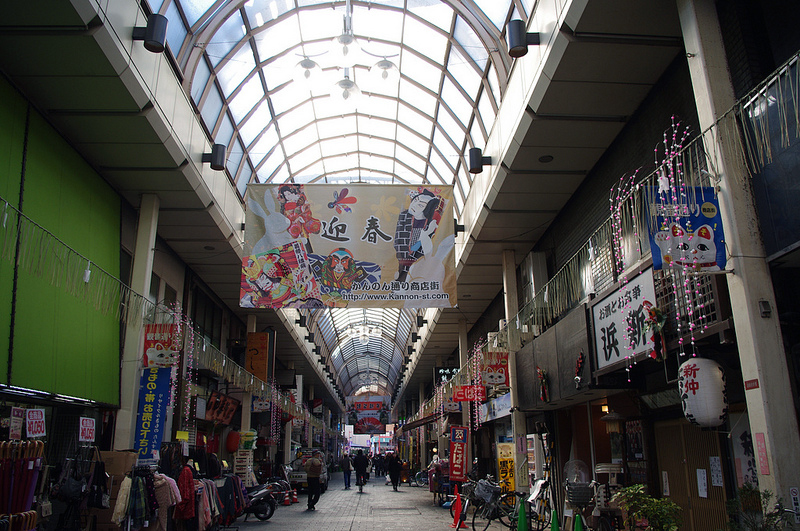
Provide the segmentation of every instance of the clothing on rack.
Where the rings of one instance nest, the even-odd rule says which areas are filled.
[[[154,529],[160,531],[166,531],[168,526],[169,509],[182,501],[179,489],[175,480],[165,475],[156,473],[148,467],[136,467],[132,473],[124,478],[121,484],[112,518],[112,522],[126,529]]]
[[[194,476],[191,467],[185,464],[177,480],[177,484],[180,492],[181,500],[176,506],[174,519],[178,520],[188,520],[194,518],[196,513],[195,500]]]

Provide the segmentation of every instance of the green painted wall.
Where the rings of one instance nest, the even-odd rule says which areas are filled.
[[[18,274],[16,305],[14,315],[11,385],[86,398],[112,404],[119,403],[119,320],[101,314],[89,304],[73,297],[62,288],[21,269]],[[119,275],[120,230],[120,198],[36,111],[31,109],[22,209],[23,214],[95,264],[115,277]],[[0,78],[0,197],[16,206],[19,200],[27,102],[4,80]],[[0,382],[9,383],[7,377],[12,320],[13,258],[0,257]],[[56,260],[43,254],[39,257],[51,268],[61,267]],[[0,225],[0,238],[8,237]],[[0,200],[0,217],[3,204]]]

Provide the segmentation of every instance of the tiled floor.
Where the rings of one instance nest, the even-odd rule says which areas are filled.
[[[234,525],[243,530],[267,529],[293,531],[315,530],[336,531],[446,531],[451,529],[452,520],[449,510],[433,504],[433,494],[425,487],[418,487],[402,484],[396,492],[382,480],[371,479],[360,494],[354,483],[350,490],[344,490],[342,474],[338,472],[333,474],[327,492],[322,495],[315,511],[307,512],[306,493],[299,494],[299,502],[288,506],[279,506],[271,520],[260,522],[250,515],[246,523],[243,516]],[[494,524],[489,530],[508,529]]]

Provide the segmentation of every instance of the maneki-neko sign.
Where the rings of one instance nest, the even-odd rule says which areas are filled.
[[[509,371],[508,352],[494,351],[484,352],[481,374],[483,386],[509,386]]]
[[[354,184],[343,185],[285,183],[280,185],[248,184],[245,241],[239,306],[248,308],[381,307],[452,307],[456,305],[453,194],[453,186],[413,186]]]

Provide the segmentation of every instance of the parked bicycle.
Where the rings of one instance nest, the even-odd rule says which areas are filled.
[[[515,504],[508,505],[510,500],[509,495],[515,495],[518,493],[511,493],[503,494],[500,485],[489,480],[485,479],[480,479],[475,489],[476,495],[483,500],[483,504],[474,511],[472,522],[473,531],[485,531],[491,525],[492,521],[496,520],[506,527],[510,527],[514,519],[513,512]]]
[[[427,470],[422,470],[418,472],[413,476],[413,482],[410,484],[413,486],[420,486],[427,487],[429,483]]]

